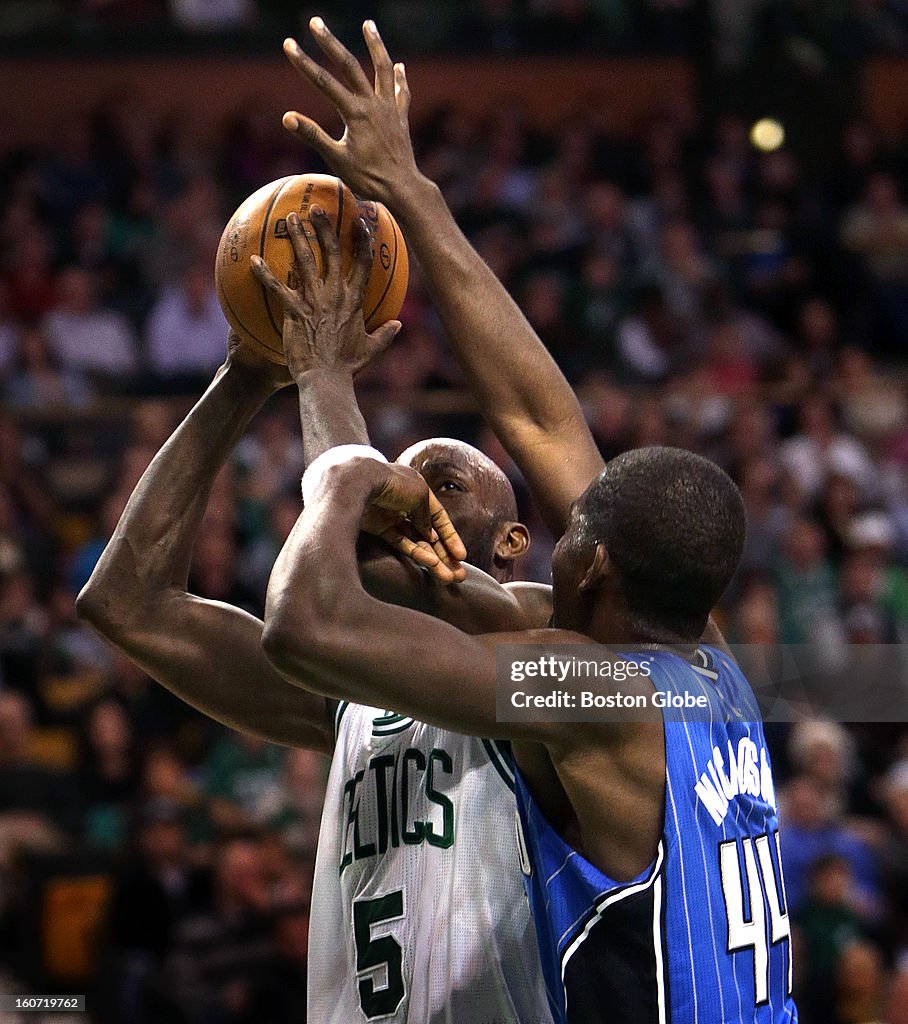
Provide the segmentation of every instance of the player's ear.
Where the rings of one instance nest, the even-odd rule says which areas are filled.
[[[579,592],[588,592],[594,590],[602,584],[609,569],[609,557],[604,544],[600,542],[596,547],[590,564],[579,587]]]
[[[526,526],[521,523],[510,522],[503,525],[494,551],[496,562],[507,562],[515,560],[525,554],[530,545],[530,535]]]

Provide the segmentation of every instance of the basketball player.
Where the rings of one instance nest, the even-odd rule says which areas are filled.
[[[333,754],[321,829],[311,915],[309,1020],[327,1024],[379,1019],[395,1022],[550,1024],[539,958],[513,838],[513,777],[507,751],[492,743],[387,715],[382,708],[335,703],[289,686],[262,652],[262,622],[239,609],[187,593],[191,554],[216,476],[256,411],[290,379],[288,372],[231,338],[226,361],[207,391],[148,467],[78,603],[79,613],[158,682],[204,713],[227,725],[272,741]],[[517,629],[547,621],[550,605],[545,588],[511,583],[513,564],[529,543],[507,478],[481,452],[455,441],[436,439],[410,448],[400,460],[426,474],[488,575],[473,568],[457,587],[438,586],[427,572],[375,545],[363,559],[363,574],[374,594],[447,616],[465,629]],[[335,445],[369,441],[353,393],[352,372],[391,340],[396,324],[367,337],[359,310],[370,254],[362,244],[349,282],[341,282],[338,243],[324,214],[313,214],[328,272],[318,294],[332,293],[319,312],[329,328],[305,359],[295,359],[307,459]],[[393,959],[401,945],[382,931],[395,908],[380,895],[407,883],[406,954]],[[291,218],[290,236],[306,278],[308,249],[298,218]],[[303,322],[303,294],[294,293],[288,333]]]
[[[285,126],[300,133],[355,190],[385,203],[399,220],[486,417],[525,474],[559,541],[553,560],[555,629],[473,638],[452,626],[369,598],[358,583],[352,547],[363,511],[376,499],[425,517],[426,484],[410,471],[361,458],[330,468],[309,483],[313,496],[276,564],[269,590],[264,645],[286,678],[338,698],[375,701],[425,722],[515,740],[520,830],[527,852],[528,887],[542,951],[551,1005],[558,1022],[705,1022],[797,1020],[791,992],[791,943],[778,848],[778,822],[769,760],[751,690],[723,646],[696,646],[705,630],[721,641],[708,616],[735,570],[744,536],[743,504],[735,486],[717,466],[689,453],[663,448],[630,452],[604,468],[569,388],[508,296],[459,232],[436,188],[417,171],[407,130],[408,91],[403,65],[392,66],[373,23],[363,26],[375,70],[375,86],[319,18],[311,20],[313,35],[338,72],[336,78],[287,40],[287,56],[339,109],[347,130],[338,142],[296,111],[285,115]],[[697,693],[706,699],[712,715],[707,722],[662,721],[658,713],[639,723],[506,724],[495,718],[495,643],[526,641],[529,635],[541,642],[651,645],[652,677],[622,686],[641,695]],[[408,905],[404,888],[392,894],[394,905]]]
[[[530,897],[554,1018],[576,1024],[779,1022],[798,1019],[791,994],[791,937],[779,856],[778,820],[768,754],[752,692],[733,660],[717,648],[697,645],[710,613],[735,571],[745,533],[743,504],[734,483],[714,464],[677,448],[635,450],[612,460],[576,503],[553,556],[554,628],[472,637],[447,623],[373,599],[361,588],[354,549],[360,521],[372,502],[410,514],[427,511],[428,485],[414,470],[361,456],[328,468],[311,482],[306,507],[275,565],[268,593],[263,646],[282,674],[328,696],[392,708],[405,729],[411,717],[445,729],[514,741],[518,807]],[[638,721],[510,723],[496,719],[496,648],[500,643],[598,644],[596,660],[646,662],[650,671],[616,682],[599,677],[601,692],[641,696],[647,704]],[[376,893],[376,923],[388,928],[412,912],[407,877]],[[652,693],[707,701],[707,718],[663,721]],[[373,967],[387,959],[389,976],[405,950],[385,941],[368,962]],[[374,836],[358,838],[359,808],[353,807],[351,849]],[[557,683],[576,700],[585,679]],[[648,645],[644,655],[619,655],[637,645]]]

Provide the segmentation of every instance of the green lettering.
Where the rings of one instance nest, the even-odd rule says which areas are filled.
[[[449,848],[453,845],[455,828],[455,815],[454,806],[449,797],[435,789],[434,782],[434,771],[436,763],[445,774],[450,775],[454,772],[452,759],[446,751],[436,748],[431,751],[429,757],[426,781],[426,793],[429,801],[443,809],[443,834],[438,836],[431,821],[426,823],[426,837],[430,845],[445,849]]]
[[[412,829],[408,828],[409,806],[409,797],[408,788],[409,778],[408,765],[411,761],[418,771],[424,772],[426,768],[426,759],[422,752],[414,747],[405,751],[401,761],[401,783],[400,788],[402,837],[405,844],[416,845],[422,842],[425,836],[425,821],[414,821]]]
[[[357,777],[351,778],[345,783],[343,793],[342,820],[344,816],[344,808],[346,808],[346,820],[344,828],[344,852],[339,869],[339,874],[342,874],[346,867],[352,862],[353,854],[349,847],[349,840],[350,828],[354,821],[354,806],[356,789],[358,782],[362,777],[362,772]],[[346,803],[349,797],[349,805]]]
[[[388,799],[386,779],[387,769],[393,766],[395,759],[391,754],[373,758],[370,762],[370,768],[375,772],[378,828],[377,845],[378,852],[383,854],[388,848],[389,829],[388,812]]]

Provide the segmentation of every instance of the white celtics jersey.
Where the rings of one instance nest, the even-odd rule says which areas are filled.
[[[462,736],[378,709],[340,703],[336,717],[336,743],[322,819],[315,872],[310,923],[308,1017],[311,1024],[352,1024],[373,1021],[407,1024],[551,1024],[535,935],[523,886],[516,841],[513,772],[508,751],[497,743]]]

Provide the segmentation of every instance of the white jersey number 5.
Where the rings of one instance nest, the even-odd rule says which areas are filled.
[[[373,936],[373,929],[404,916],[404,895],[402,890],[395,890],[383,896],[353,901],[354,938],[356,947],[356,961],[360,1006],[367,1018],[372,1019],[394,1014],[404,998],[405,993],[402,970],[402,948],[392,935]]]

